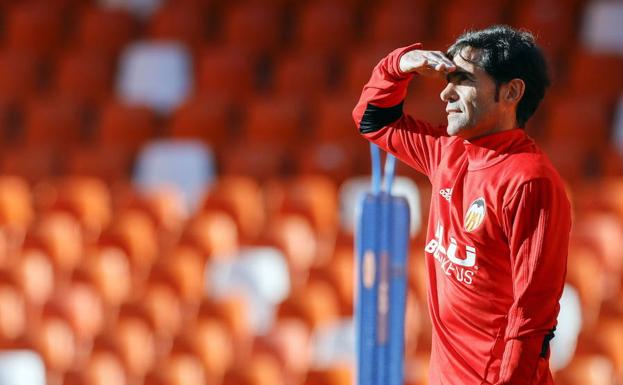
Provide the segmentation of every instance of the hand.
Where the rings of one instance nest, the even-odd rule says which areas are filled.
[[[446,74],[455,70],[456,66],[450,59],[446,57],[444,53],[440,51],[416,50],[412,50],[402,55],[399,65],[401,72],[406,73],[415,72],[420,75],[424,76],[439,77],[445,77]]]

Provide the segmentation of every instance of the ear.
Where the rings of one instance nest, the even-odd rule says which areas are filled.
[[[524,93],[525,89],[525,84],[523,80],[518,78],[515,78],[506,83],[501,95],[503,100],[504,101],[510,104],[518,104],[522,97]]]

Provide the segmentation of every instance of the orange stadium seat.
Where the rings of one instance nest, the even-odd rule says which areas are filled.
[[[210,260],[228,259],[234,256],[239,250],[240,245],[239,238],[239,229],[233,216],[227,208],[221,209],[214,207],[205,210],[190,219],[186,226],[182,240],[191,244]]]
[[[99,125],[95,134],[95,140],[101,144],[112,145],[130,150],[135,150],[149,139],[155,137],[157,131],[156,118],[154,112],[146,107],[125,105],[118,102],[111,102],[103,107],[100,120]]]
[[[354,15],[350,6],[342,2],[323,1],[321,2],[312,2],[304,4],[299,9],[298,19],[296,25],[297,30],[295,40],[293,44],[304,49],[325,54],[335,54],[347,47],[353,42],[354,32]]]
[[[116,309],[123,303],[131,299],[134,294],[136,288],[132,280],[132,262],[129,255],[129,250],[124,242],[120,239],[105,232],[98,240],[98,244],[92,247],[87,251],[84,263],[92,276],[95,284],[101,294],[106,306],[110,309]]]
[[[126,245],[129,252],[134,282],[138,282],[144,279],[150,268],[158,257],[159,251],[159,244],[157,226],[155,219],[143,210],[136,208],[128,208],[119,211],[111,227],[114,234],[118,236]]]
[[[242,126],[244,138],[254,143],[264,142],[275,144],[286,144],[295,142],[300,139],[304,133],[302,129],[305,108],[304,104],[290,97],[285,96],[275,97],[258,97],[249,104],[246,109],[246,118]]]
[[[126,304],[121,307],[116,324],[114,326],[114,333],[113,338],[115,345],[120,353],[124,366],[127,370],[129,375],[138,378],[143,378],[156,364],[157,353],[156,348],[157,344],[156,337],[154,333],[154,326],[148,315],[138,304]]]
[[[226,45],[233,47],[256,56],[256,55],[272,53],[277,49],[282,38],[283,20],[281,8],[273,4],[269,4],[257,2],[242,2],[230,6],[225,9],[222,29],[223,41]]]
[[[285,145],[279,145],[272,143],[248,141],[242,141],[230,146],[227,152],[221,154],[221,172],[225,175],[241,175],[251,177],[259,181],[263,181],[276,176],[283,176],[293,171],[293,154],[294,150],[293,146]]]
[[[97,288],[88,272],[80,269],[73,272],[70,278],[67,286],[62,289],[62,296],[65,309],[78,343],[80,347],[89,346],[95,336],[103,330],[105,325],[105,310],[104,303]]]
[[[69,100],[59,97],[46,98],[33,100],[27,105],[24,125],[23,142],[29,146],[54,147],[64,150],[76,145],[82,141],[84,125],[81,117],[79,105]]]
[[[297,155],[297,173],[302,174],[321,174],[329,177],[336,182],[340,183],[354,174],[356,169],[355,165],[359,162],[360,155],[363,153],[367,156],[367,147],[364,141],[354,142],[330,141],[314,141],[304,144],[296,151]],[[366,165],[369,163],[367,158],[361,158]]]
[[[46,209],[56,207],[68,209],[76,215],[81,223],[87,242],[91,242],[98,238],[101,233],[110,223],[112,219],[112,199],[110,190],[107,184],[102,180],[92,177],[83,177],[76,176],[72,177],[66,177],[49,186],[48,192],[54,198],[47,202],[39,202],[40,208],[45,205]]]
[[[36,327],[31,328],[30,333],[30,338],[37,351],[42,357],[45,363],[48,380],[48,383],[55,383],[62,378],[62,374],[72,369],[77,362],[77,356],[78,350],[76,338],[66,313],[61,305],[55,302],[45,304],[41,317]]]
[[[5,29],[7,46],[12,49],[26,52],[40,58],[50,59],[51,57],[60,46],[63,36],[63,19],[60,10],[47,2],[23,2],[12,6],[7,13]]]
[[[559,372],[556,376],[556,383],[562,385],[610,385],[615,383],[614,372],[613,366],[606,356],[592,353],[594,354],[586,354],[576,355],[570,364]]]
[[[26,180],[17,176],[4,175],[0,177],[0,223],[11,231],[23,235],[35,218],[34,205],[32,193],[31,189]]]
[[[204,95],[198,95],[190,99],[185,103],[173,114],[170,125],[169,132],[169,136],[176,138],[195,139],[200,139],[209,144],[216,150],[224,148],[232,136],[233,118],[233,102],[216,94],[212,95],[206,94]]]
[[[337,366],[327,369],[316,369],[309,372],[303,385],[348,385],[353,383],[354,379],[351,367],[347,367],[342,365],[343,366]]]
[[[151,271],[149,276],[146,281],[140,297],[141,304],[153,323],[155,336],[161,341],[170,342],[172,337],[178,334],[182,326],[183,309],[181,299],[181,290],[180,285],[175,279],[170,272],[160,266],[156,266]]]
[[[299,293],[292,294],[290,299],[297,302],[300,308],[305,321],[311,326],[312,330],[331,325],[340,318],[340,308],[338,296],[335,288],[325,281],[317,279],[310,279],[301,289]]]
[[[204,288],[204,274],[206,266],[206,258],[199,250],[187,244],[178,243],[174,248],[163,257],[162,264],[169,273],[178,286],[179,294],[185,309],[185,314],[192,314],[192,311],[198,306],[203,294]]]
[[[201,52],[198,58],[195,78],[198,84],[197,88],[199,93],[218,94],[225,98],[234,98],[238,99],[246,97],[254,90],[256,81],[256,70],[254,61],[245,53],[238,50],[234,47],[222,46],[210,46]]]
[[[623,73],[612,69],[623,67],[623,57],[611,54],[594,54],[586,49],[579,49],[576,54],[571,56],[569,73],[567,82],[570,92],[582,97],[607,103],[615,103],[619,96],[623,87]]]
[[[55,88],[60,95],[85,105],[93,105],[106,100],[110,97],[112,84],[113,66],[108,56],[92,49],[82,49],[70,51],[62,55],[59,60],[57,66],[55,80]]]
[[[532,32],[535,36],[539,45],[543,48],[549,60],[553,59],[552,63],[557,64],[566,51],[573,43],[573,38],[575,34],[575,19],[577,8],[568,1],[554,0],[539,1],[535,0],[524,2],[514,4],[513,26],[524,28]]]
[[[284,374],[287,380],[293,383],[301,383],[310,366],[312,352],[311,337],[311,332],[308,325],[302,320],[292,314],[288,314],[283,307],[280,310],[279,318],[275,320],[271,329],[265,338],[272,347],[277,353],[284,366]]]
[[[0,343],[4,345],[21,338],[27,331],[27,311],[24,293],[20,289],[19,285],[7,271],[0,270],[0,305],[3,310],[0,314]]]
[[[272,86],[272,93],[275,95],[287,95],[291,97],[297,97],[305,99],[319,99],[326,95],[329,91],[329,84],[332,70],[331,65],[331,61],[326,56],[300,49],[293,52],[286,53],[275,57]]]
[[[117,182],[123,182],[128,180],[131,174],[132,156],[131,151],[112,145],[99,145],[95,144],[76,148],[67,153],[62,166],[66,173],[71,176],[92,177],[96,177],[110,184]]]
[[[164,380],[167,385],[184,385],[203,384],[208,383],[209,379],[206,374],[202,363],[192,345],[181,337],[174,341],[170,354],[164,360],[160,368],[162,371]]]
[[[121,8],[108,8],[97,6],[90,6],[83,9],[80,13],[77,27],[76,38],[80,47],[85,48],[90,48],[111,57],[115,57],[121,50],[135,35],[137,28],[136,23],[132,16]]]
[[[81,377],[76,385],[101,385],[113,383],[121,385],[130,385],[130,380],[119,352],[111,339],[103,336],[101,336],[94,341],[93,346],[80,373]]]
[[[202,317],[197,319],[194,325],[186,331],[188,339],[193,346],[205,369],[208,376],[220,384],[226,372],[233,367],[235,359],[234,342],[227,325],[220,319],[213,317]]]
[[[444,3],[438,11],[439,22],[437,24],[436,41],[443,45],[437,49],[443,50],[450,44],[461,34],[467,30],[483,28],[504,22],[504,13],[508,0],[501,1],[491,0],[485,0],[473,1],[466,0],[450,3]]]
[[[267,214],[264,202],[264,193],[259,183],[251,178],[243,176],[225,176],[220,178],[206,196],[203,205],[203,211],[214,208],[218,209],[224,207],[228,212],[232,214],[240,231],[240,236],[243,244],[247,240],[256,239],[264,229],[266,222],[266,216]]]
[[[387,46],[389,50],[417,42],[421,42],[429,37],[429,31],[426,27],[430,11],[430,4],[425,1],[409,1],[396,0],[379,3],[369,15],[370,23],[367,35],[366,43],[375,46]]]
[[[5,50],[0,53],[0,102],[4,103],[14,103],[23,102],[34,96],[40,86],[41,80],[41,68],[40,64],[33,55],[16,50]]]
[[[357,99],[349,95],[336,95],[321,99],[318,103],[312,115],[315,122],[313,134],[314,138],[318,140],[347,142],[357,140],[362,140],[358,137],[358,133],[353,120],[351,112],[357,103]]]
[[[76,217],[65,211],[55,210],[40,214],[36,228],[34,231],[38,238],[43,242],[53,259],[57,273],[60,275],[64,275],[68,274],[81,263],[84,251],[83,236],[79,221]]]
[[[50,254],[42,243],[31,238],[26,240],[24,244],[19,252],[18,257],[12,267],[12,273],[22,289],[29,308],[29,312],[38,312],[45,303],[52,298],[56,289],[56,280],[54,268],[54,263]]]
[[[187,3],[173,2],[169,2],[158,8],[154,15],[151,16],[149,30],[152,37],[157,39],[178,41],[186,45],[189,49],[193,50],[199,47],[205,39],[207,22],[206,17],[201,8]]]
[[[244,300],[232,293],[232,295],[218,301],[206,298],[203,299],[198,311],[197,320],[216,319],[223,322],[233,341],[232,347],[234,348],[234,366],[244,364],[244,360],[249,354],[251,347],[252,337],[248,318],[249,312],[248,306]]]
[[[354,101],[358,100],[364,86],[369,80],[374,68],[389,52],[386,47],[366,47],[353,50],[344,57],[344,76],[341,89],[345,95],[352,97]],[[352,111],[353,106],[349,111]]]

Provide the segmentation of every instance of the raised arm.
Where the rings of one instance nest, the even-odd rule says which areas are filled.
[[[455,70],[455,66],[442,52],[421,50],[420,43],[395,50],[377,64],[368,83],[364,87],[361,97],[353,112],[353,117],[361,133],[367,138],[424,174],[430,176],[439,162],[440,152],[439,136],[445,136],[445,128],[432,126],[428,123],[403,114],[402,106],[407,93],[407,87],[414,75],[429,76],[443,78],[447,73]]]

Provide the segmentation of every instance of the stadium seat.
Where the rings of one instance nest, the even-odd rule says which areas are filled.
[[[163,377],[167,385],[186,385],[203,384],[207,383],[208,379],[201,361],[192,347],[183,337],[179,337],[174,342],[170,353],[161,366]]]
[[[533,0],[526,2],[518,3],[514,4],[513,20],[512,24],[518,27],[524,28],[531,32],[535,35],[537,42],[543,49],[548,58],[552,64],[559,64],[559,61],[565,57],[567,51],[573,43],[573,39],[575,32],[576,7],[568,2],[557,0],[553,0],[539,1]],[[555,65],[549,69],[556,69]]]
[[[23,292],[28,305],[32,309],[39,310],[44,303],[51,299],[55,290],[56,282],[53,259],[46,250],[44,245],[32,239],[27,239],[19,252],[12,270],[13,275],[20,286]]]
[[[609,53],[593,53],[587,48],[582,48],[572,55],[570,59],[568,78],[568,92],[581,97],[606,103],[615,103],[619,97],[623,86],[623,72],[606,70],[603,69],[620,68],[623,66],[623,56]]]
[[[619,315],[601,315],[596,328],[600,331],[593,336],[602,350],[612,363],[618,380],[623,377],[623,318]]]
[[[73,272],[70,278],[67,286],[62,289],[63,301],[67,315],[74,332],[79,348],[89,347],[94,337],[104,329],[106,319],[105,314],[106,310],[100,294],[91,276],[87,271],[79,269]]]
[[[564,369],[557,373],[556,379],[556,383],[562,385],[609,385],[615,383],[613,364],[606,356],[599,354],[584,354],[574,357],[573,361]]]
[[[336,365],[331,368],[311,370],[308,374],[306,379],[303,385],[345,385],[352,384],[354,380],[354,374],[353,372],[352,365],[341,364],[343,365]]]
[[[245,118],[242,125],[243,137],[247,140],[254,143],[265,143],[285,145],[289,143],[300,141],[305,134],[303,130],[303,122],[305,110],[305,105],[295,98],[284,96],[279,97],[275,96],[271,97],[258,97],[247,105]]]
[[[232,176],[239,175],[252,178],[258,181],[264,181],[274,177],[285,176],[292,173],[294,168],[294,152],[296,147],[292,145],[280,145],[273,143],[268,143],[265,139],[259,142],[251,141],[240,141],[230,145],[227,151],[221,154],[220,170],[222,175]]]
[[[274,56],[273,72],[272,77],[272,94],[276,95],[294,97],[310,100],[322,99],[330,91],[330,83],[332,72],[332,63],[326,56],[310,52],[304,49],[297,50],[284,53]]]
[[[355,173],[356,166],[359,162],[359,155],[366,150],[366,145],[363,139],[355,142],[333,141],[312,141],[303,145],[296,151],[297,155],[297,174],[321,174],[327,176],[337,183],[341,183]]]
[[[121,385],[129,385],[130,381],[119,352],[113,341],[103,336],[99,336],[94,342],[90,353],[86,359],[84,364],[84,368],[81,370],[78,384],[91,385],[101,385],[114,383]]]
[[[68,176],[87,177],[95,177],[104,181],[108,184],[113,184],[117,182],[126,182],[130,179],[132,155],[130,151],[114,144],[106,145],[99,145],[96,144],[78,147],[74,149],[67,154],[62,167]]]
[[[220,300],[211,299],[204,297],[200,306],[197,318],[199,320],[215,318],[222,321],[225,325],[230,335],[233,342],[234,355],[235,365],[243,364],[250,351],[253,335],[249,321],[249,312],[248,305],[244,299],[235,293],[230,293],[230,295]]]
[[[4,175],[0,177],[0,210],[1,224],[13,232],[23,235],[34,220],[35,216],[35,211],[32,193],[31,189],[26,180],[17,176]]]
[[[499,23],[504,20],[504,11],[508,1],[483,0],[475,1],[470,1],[466,0],[452,3],[445,3],[438,11],[441,16],[439,23],[436,23],[437,28],[436,32],[436,40],[441,43],[440,49],[447,47],[461,34],[465,31],[470,30],[483,28]]]
[[[28,332],[27,325],[27,313],[25,297],[17,281],[13,278],[9,272],[0,269],[0,305],[3,310],[0,314],[0,341],[4,343],[17,340],[21,338]]]
[[[233,101],[226,98],[218,94],[211,95],[207,94],[195,96],[189,99],[176,110],[172,116],[168,134],[170,138],[179,139],[193,139],[200,140],[209,145],[216,151],[220,149],[224,149],[233,136],[232,133],[234,126],[234,108]]]
[[[221,383],[226,371],[232,368],[235,360],[234,341],[227,326],[222,320],[212,317],[199,317],[192,327],[186,330],[190,342],[193,346],[205,369],[207,375],[215,380],[215,383]]]
[[[50,59],[61,45],[63,34],[63,16],[60,10],[48,2],[23,2],[25,3],[14,4],[9,10],[6,16],[5,32],[7,48],[25,52],[41,59]]]
[[[90,249],[86,257],[85,262],[104,301],[106,306],[110,309],[117,309],[123,303],[129,300],[133,295],[136,288],[132,280],[132,267],[128,247],[119,239],[105,233],[100,238],[97,245]]]
[[[342,2],[323,1],[303,4],[299,9],[298,19],[296,25],[296,37],[293,43],[294,45],[310,51],[325,54],[335,54],[347,47],[352,43],[354,34],[354,15],[350,6]]]
[[[93,106],[110,98],[112,89],[113,64],[109,57],[98,51],[88,48],[79,50],[72,50],[65,53],[61,56],[57,63],[54,85],[55,91],[61,96],[79,103],[84,106]]]
[[[79,265],[83,257],[84,249],[83,236],[80,224],[77,218],[73,215],[66,211],[56,210],[44,213],[40,216],[35,230],[37,235],[45,245],[53,259],[57,273],[64,275],[70,273],[73,269]]]
[[[222,34],[222,40],[225,45],[238,49],[257,57],[263,54],[269,54],[276,51],[282,38],[283,21],[282,12],[283,7],[264,2],[254,2],[252,1],[233,4],[225,8],[223,17]]]
[[[314,123],[314,128],[313,135],[315,139],[322,141],[343,141],[347,142],[357,140],[361,140],[356,129],[350,112],[357,103],[357,99],[350,96],[338,95],[322,98],[317,104],[312,113]]]
[[[120,354],[122,361],[130,376],[142,378],[153,368],[156,363],[156,348],[157,344],[154,332],[154,326],[147,313],[138,304],[124,304],[119,311],[117,322],[114,327],[114,332],[113,341]]]
[[[233,215],[239,230],[242,243],[247,243],[247,240],[257,239],[265,228],[266,220],[266,208],[264,202],[264,193],[259,183],[251,178],[243,176],[223,176],[217,180],[217,182],[208,192],[204,199],[203,210],[214,208],[226,207]]]
[[[0,54],[0,101],[4,104],[8,104],[12,106],[16,103],[27,101],[36,94],[41,85],[41,67],[40,62],[36,60],[35,56],[16,50],[10,50],[4,49]]]
[[[406,46],[415,42],[420,42],[429,37],[430,31],[426,28],[428,19],[430,16],[430,4],[426,1],[394,1],[381,2],[374,6],[374,10],[369,13],[370,23],[367,32],[366,44],[374,46],[386,46],[394,48]]]
[[[83,8],[79,15],[76,34],[77,45],[82,48],[94,50],[111,58],[116,58],[122,49],[135,35],[137,29],[137,25],[131,14],[120,8],[102,7],[95,5]]]
[[[294,304],[298,309],[304,321],[308,324],[312,331],[325,327],[331,326],[340,320],[340,308],[338,296],[336,290],[327,281],[316,279],[311,279],[291,294],[287,300]]]
[[[3,384],[20,385],[46,385],[46,377],[44,364],[39,354],[32,350],[20,349],[14,350],[0,350],[0,378]]]
[[[215,160],[211,148],[207,145],[196,140],[185,140],[166,139],[148,142],[141,150],[136,159],[133,181],[137,188],[145,194],[167,188],[172,188],[181,193],[184,206],[189,214],[197,211],[204,193],[215,180]]]
[[[132,270],[134,281],[144,279],[145,275],[156,260],[159,252],[159,241],[156,220],[146,212],[138,208],[127,208],[119,211],[117,216],[112,225],[112,232],[121,239],[127,248]]]
[[[300,213],[295,210],[289,210],[282,213],[272,220],[271,229],[271,239],[283,252],[287,259],[292,285],[296,287],[300,286],[307,280],[309,271],[313,266],[321,265],[324,261],[319,258],[319,238],[310,220],[304,213]]]
[[[100,121],[95,134],[95,142],[101,145],[106,145],[120,147],[121,151],[126,150],[136,150],[149,139],[155,137],[157,130],[156,116],[153,111],[146,107],[138,106],[133,106],[113,101],[105,105],[102,109]]]
[[[54,147],[60,149],[66,150],[78,145],[83,139],[84,131],[84,126],[80,111],[79,105],[72,101],[61,97],[51,97],[32,100],[27,106],[25,116],[23,139],[23,143],[28,146]]]
[[[218,300],[225,298],[232,293],[236,293],[242,297],[248,305],[248,320],[250,331],[256,335],[265,333],[269,330],[274,317],[275,307],[288,296],[291,284],[286,259],[282,252],[274,247],[243,247],[238,257],[232,261],[212,262],[206,270],[205,289],[210,297]]]
[[[108,226],[112,220],[112,199],[111,192],[108,185],[102,180],[94,177],[86,177],[74,176],[64,178],[55,183],[49,185],[46,194],[50,194],[46,201],[39,201],[38,203],[40,210],[52,209],[56,207],[67,209],[75,214],[80,221],[85,237],[85,241],[89,243],[95,240],[101,233]]]
[[[568,260],[567,282],[577,290],[580,299],[582,318],[582,326],[584,330],[593,330],[602,307],[606,295],[607,286],[603,284],[595,286],[594,282],[600,282],[604,283],[606,280],[606,272],[597,250],[588,243],[573,238],[569,249]]]
[[[192,244],[205,256],[211,261],[216,261],[224,259],[230,259],[236,255],[240,248],[239,235],[239,230],[233,216],[227,208],[212,208],[203,211],[192,218],[187,223],[182,239]]]
[[[205,15],[199,6],[194,6],[187,2],[168,2],[157,9],[155,13],[149,20],[149,33],[152,38],[156,40],[167,41],[175,41],[184,44],[188,50],[193,51],[197,49],[205,39],[207,21]]]
[[[279,311],[279,318],[275,320],[272,328],[266,336],[267,340],[276,351],[284,365],[284,370],[286,379],[295,383],[301,383],[310,366],[312,355],[311,331],[306,323],[301,319],[286,310],[286,306],[281,305]],[[289,304],[286,300],[285,305]]]
[[[37,326],[30,329],[31,339],[36,349],[43,359],[47,370],[48,383],[52,383],[53,380],[62,378],[62,374],[72,369],[77,362],[77,341],[70,323],[65,312],[60,304],[52,302],[45,305],[41,316]]]
[[[180,106],[192,91],[193,83],[192,59],[191,54],[182,44],[174,42],[138,41],[125,47],[121,55],[117,74],[116,87],[117,95],[120,100],[131,105],[142,105],[147,106],[162,114],[168,114]]]
[[[239,100],[249,96],[255,88],[256,84],[257,70],[255,61],[248,54],[229,46],[221,45],[210,45],[201,52],[198,57],[195,77],[197,85],[197,93],[207,93],[211,95],[217,94],[222,96],[223,98]]]
[[[349,52],[344,58],[344,75],[341,88],[343,93],[348,96],[352,96],[352,100],[358,100],[363,88],[370,78],[374,68],[385,56],[392,51],[384,47],[364,47]],[[349,111],[352,111],[353,106]]]
[[[204,278],[206,267],[206,257],[200,250],[193,247],[188,244],[184,244],[180,242],[161,259],[162,265],[176,283],[179,291],[179,295],[183,303],[184,309],[184,313],[187,319],[197,308],[204,293]]]
[[[180,285],[175,279],[171,273],[163,267],[158,265],[152,269],[143,286],[140,297],[141,304],[153,324],[154,330],[154,334],[158,342],[157,349],[158,353],[161,353],[160,346],[169,344],[174,336],[178,334],[182,326],[184,310],[182,306]]]
[[[618,2],[599,0],[601,1],[592,1],[587,3],[583,13],[582,24],[580,30],[580,36],[582,45],[594,52],[617,54],[623,54],[623,33],[621,30],[619,22],[623,17],[623,5]]]

